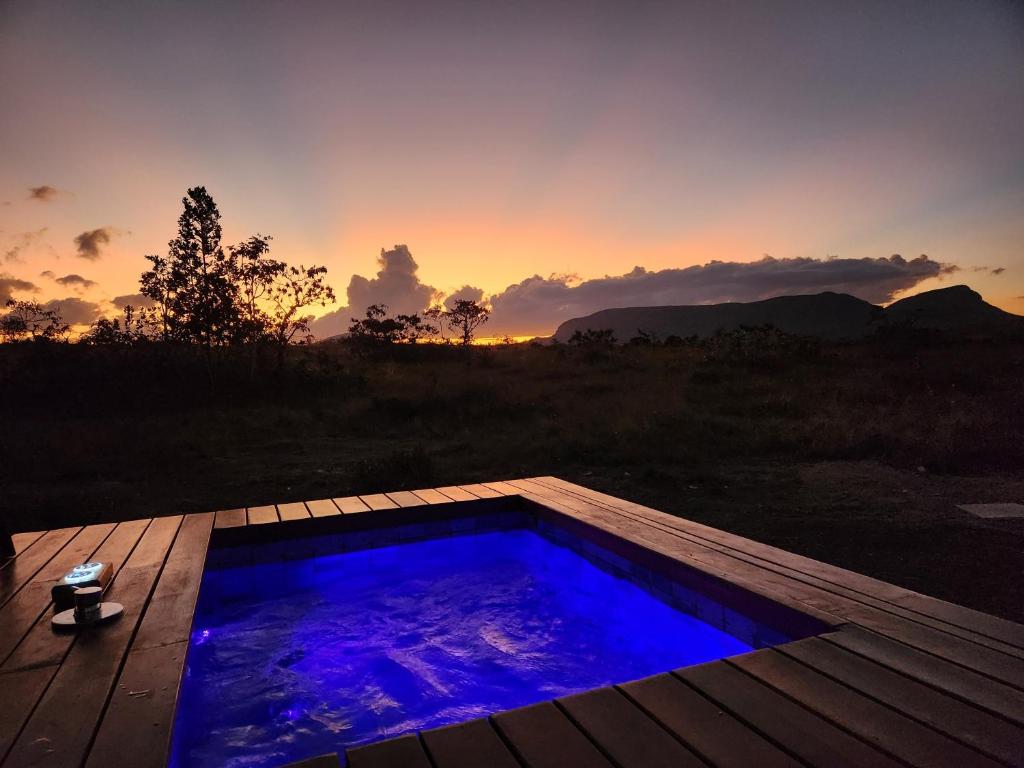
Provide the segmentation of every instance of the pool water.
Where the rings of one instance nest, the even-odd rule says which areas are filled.
[[[450,537],[289,562],[207,570],[204,575],[176,717],[171,764],[176,767],[268,767],[414,731],[449,724],[612,683],[618,683],[751,650],[751,646],[660,601],[628,581],[614,577],[573,552],[527,529]]]

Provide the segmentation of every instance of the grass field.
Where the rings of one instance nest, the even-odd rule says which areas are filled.
[[[625,347],[617,349],[519,346],[463,349],[415,347],[367,355],[337,344],[289,350],[281,368],[274,352],[237,351],[206,356],[178,350],[89,348],[82,345],[11,345],[0,347],[3,437],[0,450],[0,510],[16,530],[543,474],[552,474],[934,595],[1022,621],[1024,610],[1018,575],[1024,571],[1024,520],[977,520],[956,509],[956,503],[1024,500],[1024,342],[1009,340],[963,340],[895,336],[863,342],[828,345]]]

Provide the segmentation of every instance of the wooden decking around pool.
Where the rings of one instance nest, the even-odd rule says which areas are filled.
[[[208,545],[246,534],[267,540],[301,531],[331,531],[352,515],[420,521],[484,499],[521,496],[522,504],[667,556],[710,585],[731,585],[827,623],[826,633],[776,647],[425,732],[349,751],[352,768],[496,766],[539,768],[567,766],[954,766],[1024,766],[1024,626],[933,598],[550,477],[527,479],[264,506],[14,535],[16,556],[0,567],[0,766],[160,767],[166,764],[177,692]],[[74,636],[51,631],[50,585],[72,565],[89,559],[111,561],[117,570],[107,598],[126,604],[123,618]]]

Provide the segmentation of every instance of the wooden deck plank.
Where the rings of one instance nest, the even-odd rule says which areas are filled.
[[[358,498],[371,510],[377,511],[377,510],[398,508],[398,504],[394,502],[384,493],[363,495]]]
[[[273,505],[263,505],[265,506],[251,507],[247,509],[247,520],[249,525],[260,525],[276,523],[280,520],[276,507]]]
[[[343,514],[351,514],[369,511],[371,510],[358,496],[352,496],[348,497],[336,498],[332,500]]]
[[[305,502],[306,506],[313,517],[323,517],[336,516],[342,513],[331,499],[320,499]]]
[[[86,768],[106,768],[124,763],[124,755],[132,755],[131,768],[165,768],[171,729],[188,642],[179,642],[168,645],[134,650],[129,652],[85,763]]]
[[[744,768],[749,765],[764,768],[799,768],[800,763],[764,738],[671,674],[663,674],[621,685],[621,690],[659,723],[712,765],[722,768]]]
[[[582,768],[612,768],[612,764],[576,726],[550,701],[492,715],[491,720],[526,768],[562,768],[567,765]]]
[[[836,724],[892,755],[913,765],[958,768],[968,765],[984,768],[995,768],[998,763],[942,733],[933,730],[787,657],[772,648],[733,657],[731,663]]]
[[[897,671],[906,676],[920,681],[977,706],[1024,725],[1024,692],[935,656],[855,626],[846,626],[842,631],[825,635],[822,639]]]
[[[490,768],[519,768],[519,764],[486,719],[478,719],[463,723],[430,730],[422,731],[420,735],[423,743],[435,768],[479,768],[484,765]]]
[[[505,495],[482,484],[465,484],[458,487],[474,495],[479,498],[496,498]]]
[[[809,765],[833,768],[896,768],[902,764],[727,664],[714,662],[673,671],[675,675],[771,740]]]
[[[237,509],[218,510],[216,514],[214,527],[220,529],[242,527],[246,526],[247,522],[247,517],[245,508],[235,508]]]
[[[74,637],[74,633],[54,632],[51,623],[50,601],[47,594],[47,600],[42,612],[16,648],[0,667],[0,671],[14,670],[60,663],[70,648]],[[150,519],[121,522],[89,558],[108,563],[114,568],[113,581],[115,581],[121,568],[149,526]]]
[[[384,494],[399,507],[407,507],[422,506],[428,503],[417,494],[409,491],[397,491]]]
[[[899,674],[871,661],[817,638],[781,645],[778,651],[934,729],[942,732],[997,760],[1010,764],[1024,757],[1024,729]]]
[[[39,531],[35,532],[21,532],[12,534],[11,538],[15,551],[15,556],[19,555],[23,552],[45,534],[45,531]]]
[[[717,575],[749,590],[777,601],[781,599],[812,610],[829,613],[838,618],[856,622],[886,635],[936,654],[1019,687],[1024,686],[1024,660],[858,601],[766,566],[753,563],[684,537],[675,535],[662,529],[581,501],[563,503],[556,494],[540,495],[520,489],[527,498],[600,527],[618,536],[672,556],[713,576]]]
[[[284,521],[310,518],[310,514],[304,503],[300,502],[291,502],[277,505],[278,512],[281,520]]]
[[[167,760],[176,699],[213,522],[212,514],[198,514],[185,516],[148,603],[107,707],[101,717],[94,743],[88,755],[87,765],[101,768],[114,763],[126,744],[125,733],[137,742],[144,739],[149,751],[136,762],[136,768],[162,768]]]
[[[348,768],[433,768],[428,759],[418,738],[412,735],[406,735],[389,740],[347,750],[346,754]]]
[[[187,515],[184,519],[151,598],[147,604],[136,636],[132,644],[132,650],[161,646],[188,640],[196,602],[202,578],[213,519],[210,513]]]
[[[703,766],[703,762],[615,688],[601,688],[595,690],[558,699],[557,704],[590,739],[621,768],[679,768]]]
[[[418,489],[412,492],[424,503],[429,504],[450,503],[452,499],[435,489]]]
[[[433,489],[453,501],[470,501],[479,498],[474,494],[457,486],[447,486]]]
[[[851,571],[701,524],[577,485],[561,479],[549,476],[531,479],[541,483],[608,506],[613,509],[640,514],[746,553],[805,573],[920,614],[1002,642],[1020,648],[1024,648],[1024,626],[967,608],[933,598]]]
[[[6,603],[27,583],[65,546],[81,531],[82,527],[69,527],[48,532],[17,557],[6,562],[5,567],[0,570],[0,608]]]
[[[84,528],[52,557],[9,601],[0,608],[0,660],[6,660],[13,652],[50,604],[50,591],[53,584],[75,565],[87,561],[114,528],[114,524],[102,524]]]
[[[0,673],[0,688],[3,692],[5,706],[0,706],[0,765],[4,764],[4,758],[29,717],[35,704],[43,694],[60,666],[56,665],[27,669],[6,673]]]
[[[168,551],[178,527],[157,525],[153,522],[109,589],[109,599],[126,604],[126,612],[118,621],[78,634],[68,654],[12,748],[4,764],[6,768],[20,768],[24,766],[50,766],[61,768],[82,763],[111,690],[146,600],[158,576],[164,558],[152,563],[154,552]]]
[[[517,495],[521,493],[519,489],[505,481],[497,481],[493,482],[488,482],[483,484],[484,486],[505,496],[512,495]]]

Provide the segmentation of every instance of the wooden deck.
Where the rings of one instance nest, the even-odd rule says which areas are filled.
[[[1024,627],[550,477],[294,503],[14,535],[16,556],[0,568],[0,766],[133,766],[157,768],[166,764],[174,708],[207,547],[242,535],[270,539],[386,520],[420,521],[510,496],[598,536],[629,543],[675,564],[710,590],[734,589],[828,624],[825,634],[744,655],[555,700],[349,751],[352,768],[499,766],[517,767],[610,766],[1024,766]],[[72,636],[51,631],[49,586],[71,566],[91,558],[114,562],[117,571],[108,598],[126,604],[126,614],[117,622]]]

